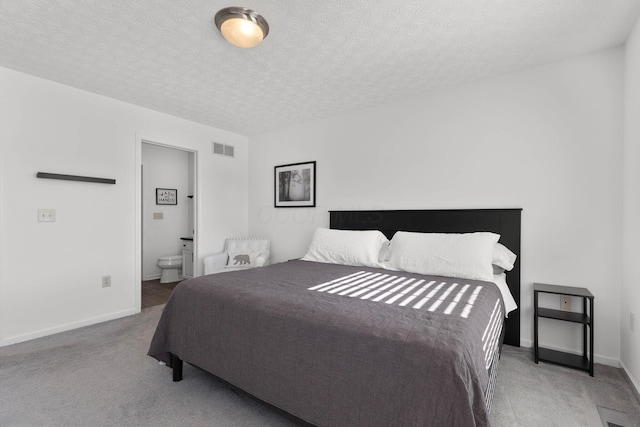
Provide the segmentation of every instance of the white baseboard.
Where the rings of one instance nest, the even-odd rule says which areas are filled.
[[[594,363],[597,363],[618,368],[622,367],[619,359],[613,358],[595,353],[594,356]],[[546,348],[553,350],[565,352],[572,354],[578,355],[582,355],[582,352],[570,349],[540,343],[540,346]],[[521,346],[524,347],[533,349],[533,341],[529,340],[521,339]]]
[[[38,331],[23,335],[16,336],[0,341],[0,347],[6,346],[35,339],[62,332],[107,321],[129,316],[140,312],[139,309],[132,308],[130,309],[101,316],[86,319],[82,321],[69,323],[50,328],[43,329]]]
[[[631,374],[629,370],[624,363],[625,362],[620,361],[620,365],[621,365],[623,371],[634,389],[636,396],[636,397],[640,402],[640,382],[637,381]]]
[[[161,278],[161,274],[153,274],[146,276],[143,280],[143,281],[156,280]]]

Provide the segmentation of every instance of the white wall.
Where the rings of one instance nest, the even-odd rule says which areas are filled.
[[[198,184],[196,198],[198,217],[196,250],[199,256],[198,271],[202,271],[201,260],[205,254],[221,250],[225,236],[247,234],[248,153],[246,137],[191,122],[6,69],[0,68],[0,308],[0,344],[4,345],[137,312],[140,306],[140,212],[139,165],[142,139],[197,151]],[[114,185],[35,179],[37,171],[110,178],[118,180]],[[212,140],[234,145],[236,157],[232,159],[211,155]],[[35,216],[38,208],[56,208],[56,223],[38,223]],[[101,288],[102,275],[112,275],[111,288]]]
[[[316,226],[328,226],[328,209],[387,209],[522,207],[522,344],[533,345],[532,282],[545,282],[589,288],[595,295],[597,361],[616,365],[619,359],[620,287],[621,280],[622,158],[623,52],[620,47],[473,84],[421,95],[398,103],[269,133],[251,139],[250,164],[249,233],[271,237],[274,262],[302,256]],[[274,165],[317,160],[317,208],[273,209],[273,169]],[[541,342],[552,347],[581,351],[581,335],[574,325],[542,322]]]
[[[621,359],[623,366],[635,384],[636,389],[640,392],[640,261],[640,193],[640,19],[636,24],[626,44],[625,95],[625,122],[624,157],[624,192],[623,251],[624,261],[620,316],[621,328]],[[634,331],[630,330],[630,312],[635,315],[635,324]]]
[[[189,216],[193,200],[188,198],[189,192],[189,152],[147,143],[143,143],[142,148],[143,180],[143,252],[142,275],[143,280],[159,279],[162,271],[156,264],[160,256],[181,255],[182,247],[181,237],[193,237],[191,230]],[[156,188],[168,188],[177,190],[177,205],[156,205]],[[154,219],[154,213],[162,213],[162,219]]]

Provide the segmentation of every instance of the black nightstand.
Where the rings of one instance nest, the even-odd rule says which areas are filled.
[[[593,326],[594,320],[594,296],[585,288],[562,286],[534,283],[534,338],[535,362],[544,361],[587,371],[592,377],[594,373],[593,346],[594,334]],[[538,320],[541,317],[583,324],[583,356],[539,347],[538,334]],[[582,313],[538,307],[538,293],[545,293],[582,298],[583,304]],[[587,312],[587,302],[589,306]]]

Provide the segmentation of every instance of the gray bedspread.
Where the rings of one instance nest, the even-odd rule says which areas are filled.
[[[150,346],[149,355],[171,366],[171,353],[306,421],[321,426],[489,426],[484,396],[488,383],[487,368],[495,354],[504,317],[503,303],[498,289],[493,283],[413,274],[363,267],[354,267],[302,261],[291,261],[271,266],[190,279],[177,286],[165,308]]]

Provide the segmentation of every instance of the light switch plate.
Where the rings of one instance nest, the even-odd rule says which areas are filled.
[[[56,210],[54,209],[38,209],[38,222],[55,222],[56,220]]]

